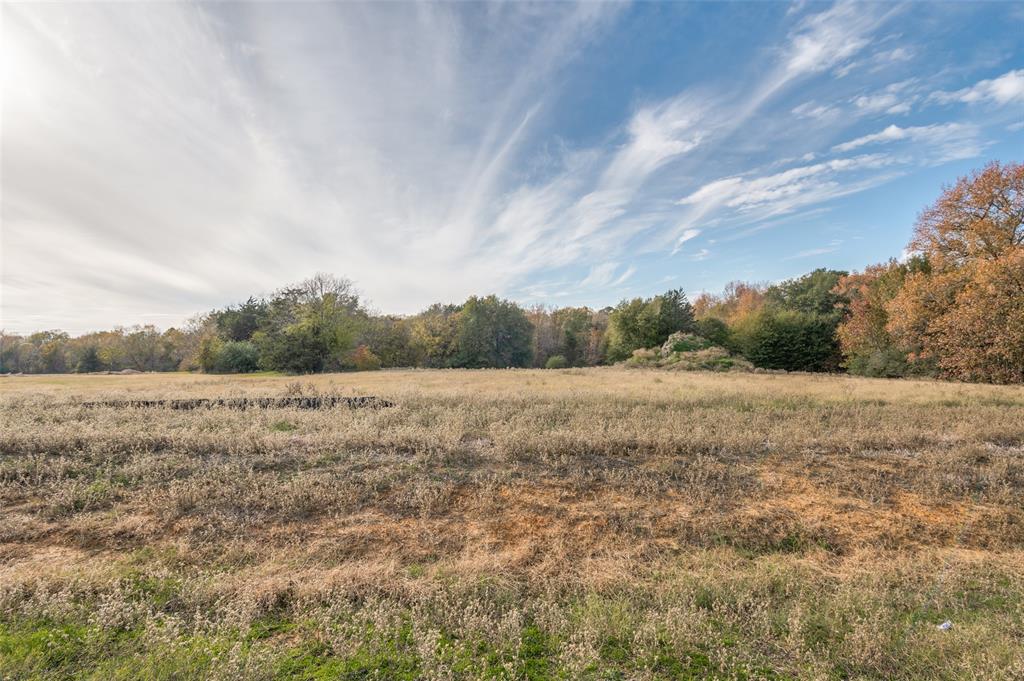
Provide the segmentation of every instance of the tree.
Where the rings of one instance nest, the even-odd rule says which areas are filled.
[[[939,365],[949,375],[962,380],[1010,384],[1024,382],[1024,248],[1015,247],[1002,257],[983,260],[974,266],[971,277],[957,294],[952,311],[936,318],[930,326],[929,349],[939,357]]]
[[[930,270],[910,273],[898,294],[885,306],[889,317],[886,329],[900,344],[917,349],[909,356],[916,362],[935,362],[943,375],[963,380],[1009,383],[1024,380],[1021,349],[1024,344],[1024,328],[1019,321],[1024,313],[1024,198],[1024,164],[991,164],[945,189],[936,202],[920,214],[909,248],[927,259]]]
[[[634,350],[658,346],[663,340],[660,335],[661,326],[658,306],[652,305],[652,301],[639,298],[620,302],[609,317],[608,338],[608,359],[614,362],[628,358]]]
[[[659,339],[662,335],[666,339],[673,333],[681,331],[687,333],[693,332],[695,321],[693,308],[682,289],[673,289],[655,298],[654,304],[658,307],[658,331]]]
[[[18,349],[23,341],[21,336],[0,330],[0,373],[18,372],[21,371]]]
[[[533,332],[532,342],[533,352],[533,366],[544,367],[548,358],[560,352],[564,341],[562,331],[554,312],[550,311],[542,305],[536,305],[525,312],[532,326]]]
[[[413,350],[419,361],[417,363],[433,368],[454,367],[458,353],[459,319],[461,308],[456,305],[433,304],[429,308],[412,319],[410,323],[410,331]]]
[[[359,345],[353,352],[350,359],[351,364],[354,369],[358,371],[366,371],[379,370],[381,367],[381,360],[365,345]]]
[[[153,325],[131,327],[124,335],[124,353],[130,368],[140,371],[156,371],[162,369],[163,350],[162,335]]]
[[[416,366],[420,360],[413,337],[411,320],[393,316],[372,316],[367,318],[358,335],[357,345],[366,345],[379,360],[381,367],[409,367]]]
[[[34,333],[27,338],[30,348],[26,348],[28,357],[27,370],[34,373],[62,373],[67,371],[66,350],[70,336],[64,332],[55,330]]]
[[[532,325],[523,310],[513,302],[491,295],[484,298],[471,296],[463,306],[458,317],[458,366],[474,368],[492,367],[496,368],[528,366],[532,357]]]
[[[1003,165],[993,162],[970,176],[961,178],[951,187],[945,188],[937,201],[919,215],[909,250],[923,254],[928,258],[934,270],[939,273],[956,270],[983,260],[991,261],[998,260],[1024,245],[1024,164],[1014,163]]]
[[[760,284],[754,284],[738,281],[734,281],[727,284],[722,295],[702,294],[694,301],[694,312],[696,317],[702,319],[710,317],[720,319],[731,327],[744,318],[761,310],[764,306],[767,286]]]
[[[219,335],[226,340],[233,341],[242,341],[251,339],[254,333],[262,328],[267,321],[268,307],[266,301],[250,297],[246,302],[234,307],[229,307],[222,311],[212,313],[211,317],[216,325]]]
[[[813,314],[838,316],[840,307],[848,302],[844,294],[835,288],[847,272],[819,268],[803,276],[769,287],[765,293],[765,303],[784,309]]]
[[[556,310],[551,314],[554,324],[560,332],[560,342],[557,354],[561,355],[570,366],[577,366],[591,364],[596,364],[601,360],[588,358],[588,351],[593,333],[598,333],[598,343],[603,335],[603,327],[597,321],[598,314],[585,307],[578,308],[563,308]]]
[[[694,329],[694,333],[710,341],[713,345],[725,348],[730,344],[730,331],[728,325],[723,321],[715,317],[706,317],[695,322]]]
[[[849,274],[841,278],[835,287],[836,293],[845,297],[846,302],[843,306],[843,318],[836,331],[844,359],[843,365],[853,374],[882,377],[894,377],[917,373],[929,373],[930,367],[922,364],[912,365],[908,362],[908,356],[915,349],[899,344],[887,330],[889,320],[888,303],[895,298],[902,288],[909,273],[927,271],[927,260],[916,256],[904,263],[892,260],[884,264],[868,266],[863,272]]]
[[[75,371],[78,373],[85,373],[101,371],[103,368],[103,364],[100,358],[97,346],[89,344],[85,347],[80,356],[76,364]]]
[[[259,367],[259,352],[257,346],[252,341],[228,341],[221,344],[218,351],[213,359],[213,371],[220,373],[247,373],[257,371]]]
[[[259,349],[259,364],[264,369],[285,371],[291,373],[314,373],[340,367],[342,355],[347,349],[343,336],[332,329],[321,326],[318,319],[310,319],[301,321],[270,333],[258,332],[254,337],[254,341]]]
[[[212,372],[217,371],[218,359],[224,342],[215,334],[205,334],[200,341],[196,356],[196,365],[204,372]]]
[[[613,361],[618,361],[628,358],[635,349],[658,347],[675,331],[693,332],[694,326],[694,315],[692,307],[681,289],[675,289],[649,299],[637,298],[621,302],[612,312],[609,318],[608,343],[608,358]]]
[[[355,340],[367,317],[350,280],[320,273],[298,285],[278,291],[266,305],[265,322],[261,330],[253,334],[253,341],[259,349],[261,366],[267,369],[301,373],[337,370],[343,367],[346,356],[355,346]]]
[[[795,371],[836,371],[839,366],[838,346],[831,321],[824,315],[768,307],[743,319],[734,329],[735,342],[740,352],[757,367]]]

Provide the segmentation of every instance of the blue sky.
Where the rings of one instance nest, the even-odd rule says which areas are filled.
[[[934,200],[943,185],[991,160],[1020,160],[1024,141],[1024,3],[671,3],[506,4],[196,3],[3,4],[2,327],[15,332],[57,327],[76,332],[134,323],[179,324],[192,313],[228,304],[323,271],[351,277],[377,310],[412,314],[432,302],[494,292],[527,303],[603,305],[680,286],[691,294],[719,290],[730,280],[777,281],[820,267],[855,269],[902,254],[917,212]]]

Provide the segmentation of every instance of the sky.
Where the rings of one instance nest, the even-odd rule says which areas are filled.
[[[2,7],[2,116],[0,120],[0,327],[17,333],[58,327],[74,334],[131,324],[179,325],[188,317],[327,272],[351,278],[375,311],[412,314],[431,304],[492,293],[528,304],[603,306],[681,286],[691,297],[737,280],[776,282],[822,267],[851,270],[902,255],[917,215],[949,183],[992,160],[1021,161],[1024,140],[1024,3],[448,3],[4,3]]]

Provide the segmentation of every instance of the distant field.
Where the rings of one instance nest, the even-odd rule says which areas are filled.
[[[3,377],[0,387],[0,678],[585,679],[1024,679],[1024,388],[814,376],[608,370],[392,371],[308,377],[165,375]],[[317,394],[374,395],[396,403],[387,409],[168,410],[80,406],[84,400],[307,395]]]

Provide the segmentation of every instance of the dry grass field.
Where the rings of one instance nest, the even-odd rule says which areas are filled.
[[[4,377],[0,386],[0,678],[583,679],[1024,679],[1024,388],[794,375],[715,374],[589,369],[554,371],[393,371],[309,377],[160,375]],[[396,403],[387,409],[176,410],[82,406],[98,399],[315,395],[376,395]]]

